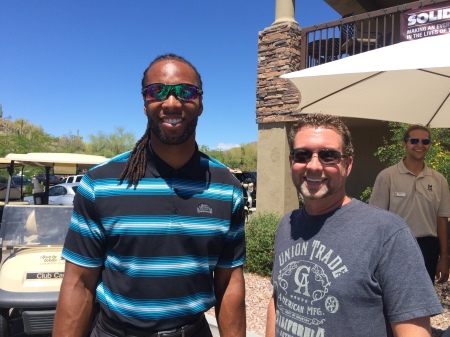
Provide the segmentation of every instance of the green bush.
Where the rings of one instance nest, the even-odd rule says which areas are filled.
[[[31,182],[31,184],[26,185],[24,189],[24,196],[30,196],[32,195],[32,191],[34,187],[34,186]]]
[[[244,271],[266,277],[271,276],[274,254],[274,241],[276,229],[281,217],[281,216],[271,213],[263,213],[251,216],[246,225],[246,261],[244,265]]]

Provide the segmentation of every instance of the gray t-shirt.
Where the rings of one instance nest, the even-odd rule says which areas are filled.
[[[404,221],[397,215],[354,200],[330,213],[320,216],[310,216],[302,209],[291,212],[284,216],[280,222],[275,239],[274,263],[272,276],[276,313],[276,336],[353,337],[372,337],[391,336],[390,323],[441,313],[442,308],[425,268],[422,256],[415,239]]]

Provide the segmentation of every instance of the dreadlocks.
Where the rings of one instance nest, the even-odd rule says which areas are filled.
[[[146,168],[147,158],[147,147],[149,143],[151,134],[150,122],[149,124],[148,122],[146,130],[144,134],[138,142],[136,143],[134,148],[130,154],[129,158],[124,169],[119,178],[121,184],[126,178],[129,185],[137,185],[139,180],[144,176]]]
[[[129,185],[137,185],[139,181],[144,177],[147,163],[147,147],[149,144],[151,137],[151,126],[149,121],[145,132],[141,139],[136,143],[134,148],[130,154],[124,169],[119,178],[121,184],[126,178]],[[172,60],[184,63],[190,66],[194,71],[196,75],[198,83],[198,87],[202,88],[201,76],[197,70],[189,61],[178,55],[169,53],[169,54],[160,55],[151,62],[149,66],[145,69],[141,83],[142,87],[146,87],[145,79],[147,71],[156,63],[162,61],[170,61]],[[143,94],[144,98],[145,101],[145,94]]]

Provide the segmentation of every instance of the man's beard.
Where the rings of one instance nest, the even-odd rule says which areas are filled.
[[[192,135],[195,133],[198,120],[198,116],[189,122],[185,130],[182,135],[176,138],[169,138],[165,136],[161,129],[159,121],[158,123],[150,119],[149,120],[151,131],[161,142],[167,145],[178,145],[182,144],[187,141],[190,137]]]
[[[305,186],[301,185],[299,190],[301,195],[304,199],[317,200],[322,199],[332,194],[333,190],[328,186],[323,186],[318,190],[313,193],[311,193],[309,189]]]

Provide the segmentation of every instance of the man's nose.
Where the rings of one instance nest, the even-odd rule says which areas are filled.
[[[174,91],[170,91],[167,96],[163,103],[167,106],[177,106],[181,105],[181,103],[180,101],[177,97]]]
[[[313,153],[311,159],[307,164],[307,168],[310,169],[322,169],[322,164],[320,161],[317,153]]]

